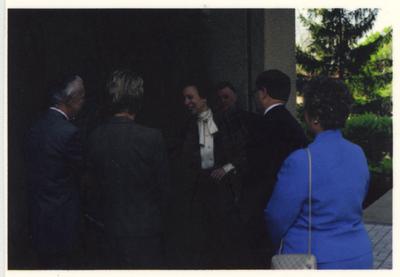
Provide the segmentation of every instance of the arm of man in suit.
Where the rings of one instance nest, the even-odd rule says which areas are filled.
[[[296,220],[302,208],[304,202],[308,197],[308,179],[307,158],[304,150],[298,150],[288,157],[285,161],[278,175],[278,179],[271,197],[264,211],[264,217],[267,230],[271,240],[275,246],[279,245],[281,239],[284,237],[288,230]]]
[[[75,130],[69,137],[66,142],[65,147],[65,156],[66,158],[70,163],[73,167],[73,168],[77,170],[81,173],[83,169],[84,165],[83,154],[83,148],[81,139],[81,135],[79,131]]]

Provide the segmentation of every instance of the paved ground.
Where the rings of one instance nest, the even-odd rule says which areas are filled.
[[[390,190],[382,196],[371,205],[367,208],[364,211],[364,222],[370,223],[385,224],[392,224],[392,190]]]
[[[364,222],[373,245],[374,261],[374,269],[392,269],[392,190],[390,190],[364,211]]]
[[[392,269],[392,225],[374,224],[366,224],[367,230],[373,245],[374,263],[374,269]]]

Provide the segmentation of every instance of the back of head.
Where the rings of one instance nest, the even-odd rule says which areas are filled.
[[[140,110],[142,103],[144,92],[144,82],[141,76],[134,72],[127,70],[115,70],[111,75],[107,83],[107,95],[108,95],[112,110],[114,113],[121,112],[127,112],[131,114],[136,114]]]
[[[271,69],[273,70],[268,70],[263,72],[259,74],[256,80],[256,88],[258,89],[265,88],[270,97],[278,100],[287,101],[289,97],[291,88],[290,79],[286,74],[276,69]]]
[[[305,105],[305,111],[310,118],[318,120],[324,130],[343,128],[350,112],[353,99],[349,91],[343,82],[339,80],[325,77],[321,77],[311,81],[304,89]]]
[[[76,94],[79,91],[74,90],[73,86],[71,85],[74,81],[79,80],[83,80],[78,75],[72,74],[71,75],[67,75],[60,77],[53,82],[50,86],[49,92],[50,104],[52,106],[57,106],[61,104],[68,104]]]

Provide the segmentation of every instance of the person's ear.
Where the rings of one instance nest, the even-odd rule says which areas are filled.
[[[312,120],[312,124],[316,125],[320,124],[320,122],[319,118],[313,118]]]
[[[263,87],[260,89],[261,93],[261,98],[264,99],[268,97],[269,97],[269,95],[267,89],[264,87]]]
[[[320,122],[318,117],[316,118],[311,118],[306,111],[305,113],[304,111],[304,118],[307,124],[308,123],[314,125],[318,125]]]

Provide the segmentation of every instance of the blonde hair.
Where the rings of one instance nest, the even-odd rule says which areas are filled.
[[[127,70],[115,70],[111,75],[107,84],[107,91],[111,101],[112,108],[114,112],[122,112],[137,113],[140,109],[144,93],[143,80],[137,73]]]

